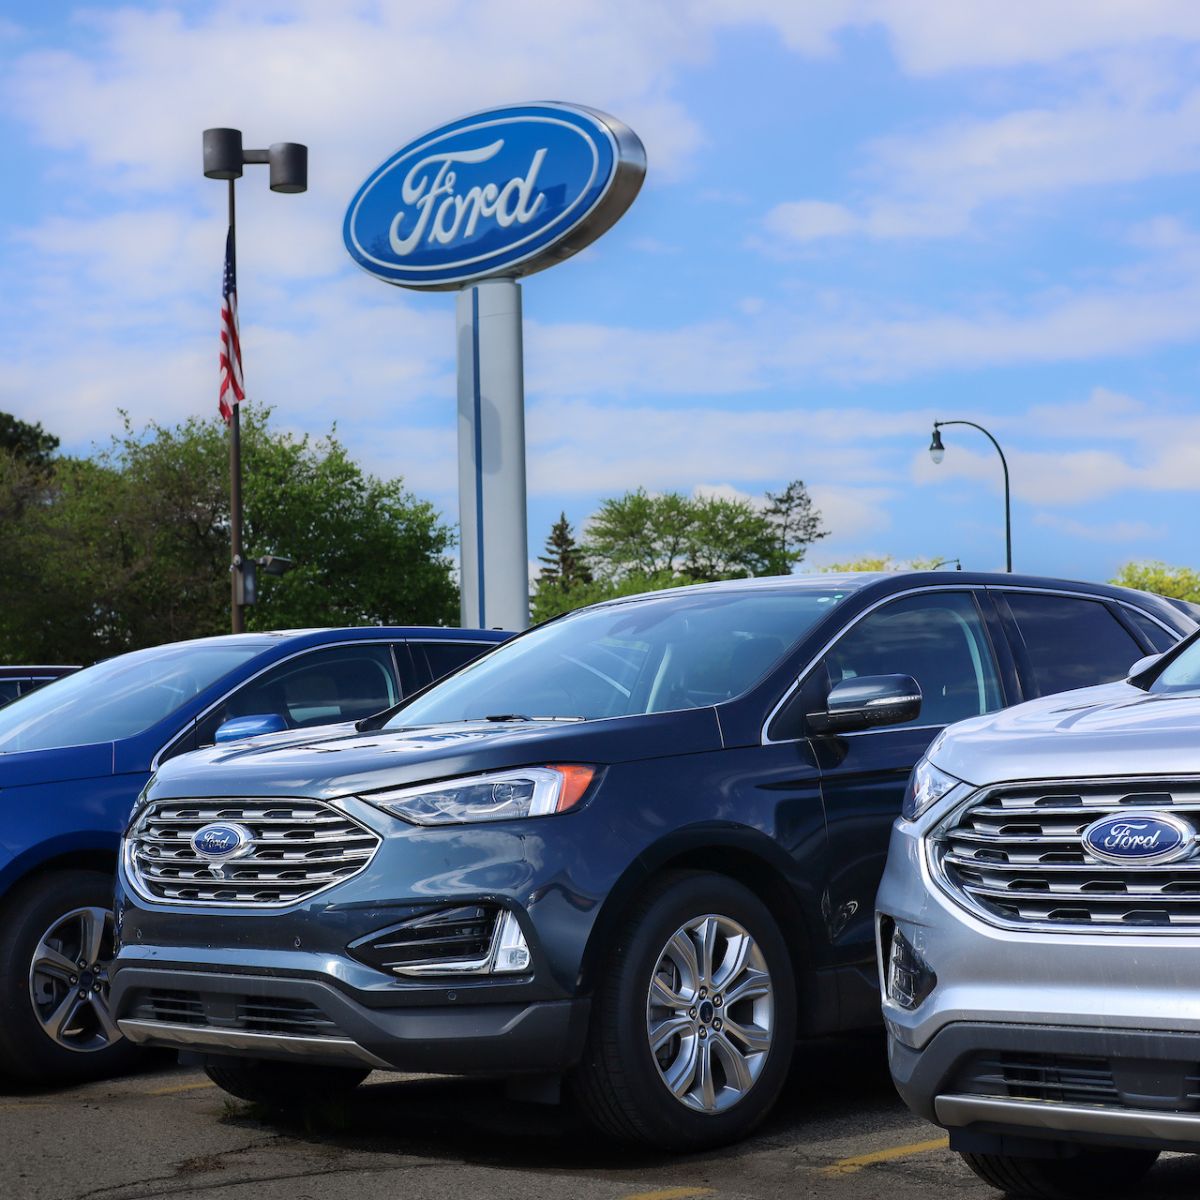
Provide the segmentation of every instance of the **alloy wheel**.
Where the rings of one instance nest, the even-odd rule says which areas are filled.
[[[774,1020],[774,989],[762,950],[747,930],[730,918],[710,913],[687,922],[674,933],[658,957],[647,994],[646,1025],[650,1050],[663,1083],[678,1101],[689,1108],[709,1115],[726,1111],[745,1097],[760,1076],[772,1044]]]
[[[114,951],[115,927],[112,912],[98,907],[80,907],[60,916],[38,941],[29,970],[29,992],[34,1012],[42,1029],[55,1043],[69,1050],[83,1053],[103,1050],[122,1037],[109,1009],[109,970]]]

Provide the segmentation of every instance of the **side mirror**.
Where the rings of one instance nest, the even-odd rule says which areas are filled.
[[[1140,675],[1154,666],[1162,656],[1157,653],[1138,659],[1132,666],[1127,673],[1126,679],[1133,679]]]
[[[844,680],[831,688],[824,711],[807,714],[809,729],[818,734],[834,734],[858,731],[907,722],[919,716],[922,700],[921,690],[915,679],[907,675],[877,675]]]
[[[218,727],[214,736],[215,743],[219,745],[252,737],[265,735],[284,731],[289,728],[285,720],[280,714],[260,714],[236,717],[228,720]]]

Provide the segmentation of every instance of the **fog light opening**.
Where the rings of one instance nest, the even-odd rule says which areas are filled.
[[[887,951],[886,991],[888,1000],[902,1009],[914,1010],[927,999],[937,985],[937,976],[898,927],[894,928]]]
[[[531,964],[531,954],[523,933],[515,915],[512,911],[506,911],[502,916],[494,953],[492,970],[496,973],[516,973],[528,970]]]

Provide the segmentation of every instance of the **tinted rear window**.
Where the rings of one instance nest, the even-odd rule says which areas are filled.
[[[1124,678],[1135,661],[1144,656],[1144,651],[1102,602],[1072,597],[1030,593],[1008,592],[1005,596],[1025,645],[1027,670],[1036,694],[1040,696],[1117,680]]]

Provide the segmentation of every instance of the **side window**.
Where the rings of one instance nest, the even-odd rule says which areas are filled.
[[[1036,695],[1043,696],[1120,679],[1144,652],[1131,635],[1102,602],[1083,598],[1032,593],[1006,592],[1005,597],[1025,647],[1026,669]]]
[[[471,661],[490,648],[490,644],[485,645],[462,641],[410,643],[416,653],[424,652],[432,680],[439,679]]]
[[[1178,640],[1178,636],[1169,631],[1139,610],[1123,605],[1123,613],[1133,623],[1152,646],[1155,653],[1162,653],[1174,646]]]
[[[282,715],[290,728],[301,728],[361,719],[396,703],[400,699],[389,646],[362,644],[323,648],[286,661],[241,688],[204,719],[198,731],[197,745],[212,745],[217,727],[232,717],[273,713]]]
[[[0,679],[0,705],[5,704],[17,698],[21,693],[21,680],[14,678]]]
[[[831,686],[845,679],[882,674],[909,674],[917,680],[922,692],[921,713],[910,725],[919,726],[943,725],[1003,708],[1002,692],[992,651],[974,599],[968,591],[910,595],[885,605],[859,621],[831,649],[823,661]]]

